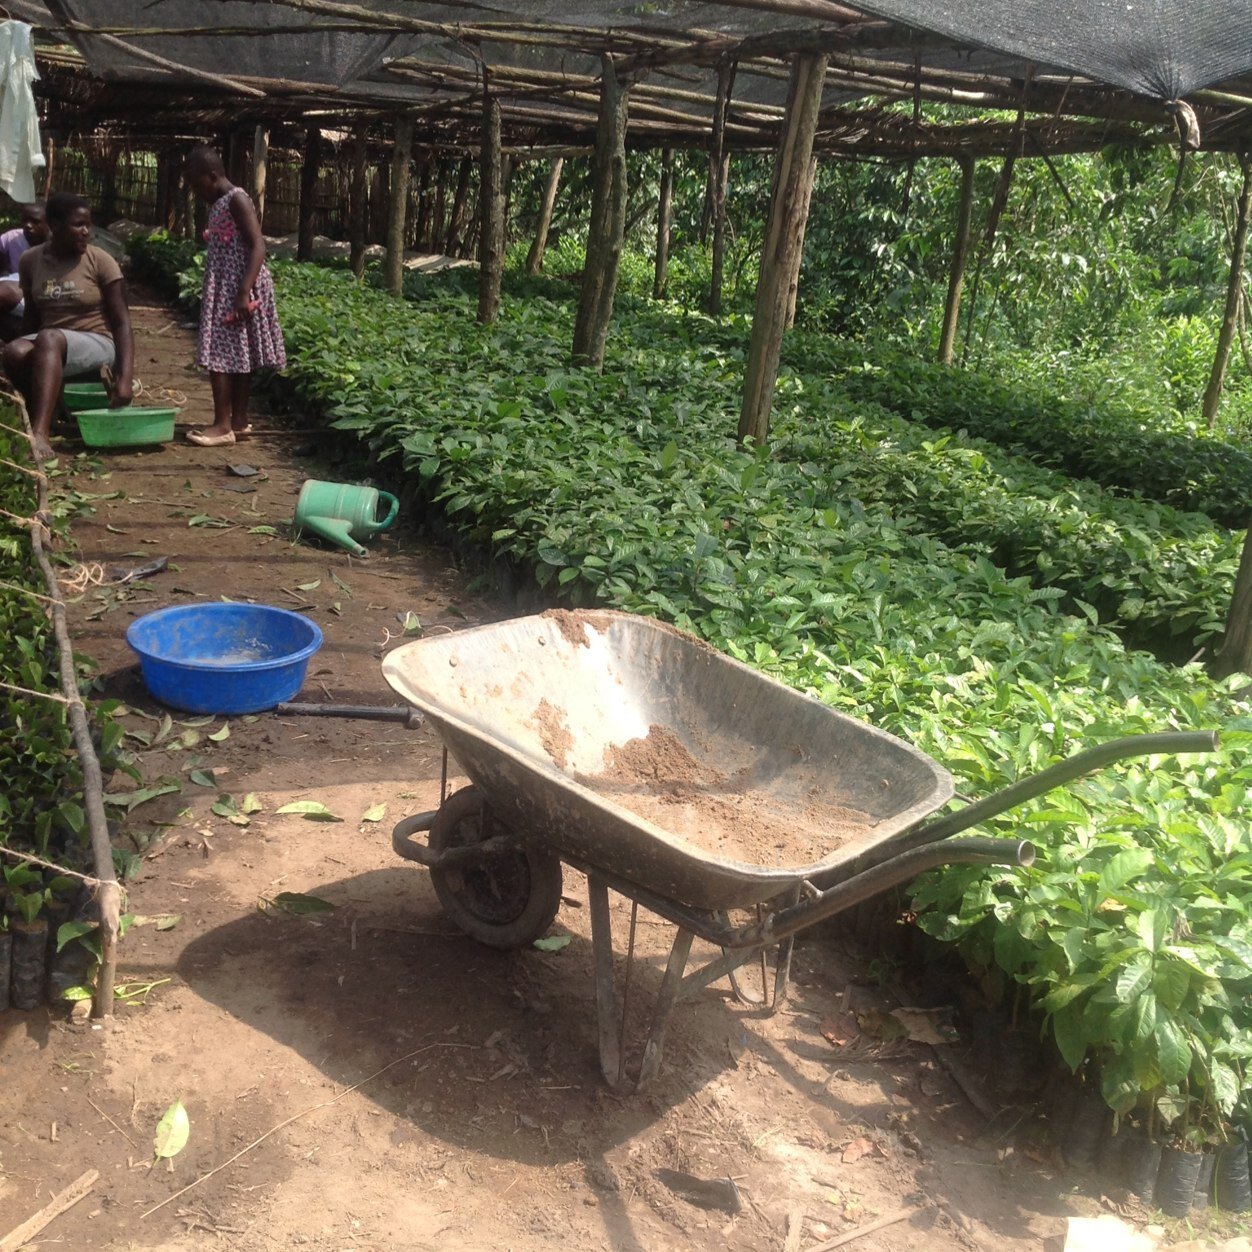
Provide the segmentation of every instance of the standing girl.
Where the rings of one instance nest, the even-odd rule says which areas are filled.
[[[207,242],[197,360],[209,373],[214,405],[214,421],[209,427],[188,433],[188,440],[201,446],[230,445],[251,432],[248,412],[253,372],[260,368],[283,369],[286,364],[285,348],[277,316],[272,278],[265,264],[265,244],[256,212],[248,195],[228,180],[220,155],[210,147],[193,148],[187,163],[187,179],[198,196],[210,205],[205,237]]]

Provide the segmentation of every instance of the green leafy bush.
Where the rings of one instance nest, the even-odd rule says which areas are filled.
[[[1230,528],[1247,525],[1252,497],[1252,454],[1225,442],[1152,428],[1132,409],[1121,408],[1113,398],[1098,404],[1074,404],[1044,391],[1011,386],[978,374],[929,363],[889,349],[872,349],[810,335],[796,336],[789,350],[790,363],[810,371],[819,366],[834,372],[851,397],[876,403],[927,425],[969,433],[1068,474],[1185,509],[1204,512]]]

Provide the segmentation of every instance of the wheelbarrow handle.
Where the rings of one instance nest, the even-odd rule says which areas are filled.
[[[1204,753],[1215,751],[1219,743],[1217,731],[1169,732],[1119,738],[1084,750],[1036,774],[1020,779],[999,791],[922,826],[908,837],[907,843],[913,846],[949,837],[1084,775],[1120,760],[1159,754]]]
[[[844,879],[817,894],[773,913],[760,922],[735,931],[719,941],[725,948],[734,949],[775,943],[892,888],[911,881],[926,871],[950,864],[996,864],[1027,868],[1035,861],[1035,848],[1029,841],[973,837],[916,847]]]
[[[285,715],[298,715],[381,721],[402,724],[408,729],[415,729],[422,724],[423,714],[417,709],[410,706],[365,706],[341,704],[328,704],[293,702],[284,702],[277,705],[275,712]]]

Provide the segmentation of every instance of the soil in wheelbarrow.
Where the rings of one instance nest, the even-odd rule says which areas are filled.
[[[786,807],[767,793],[748,786],[748,770],[726,774],[696,757],[672,729],[653,723],[646,736],[607,748],[605,772],[582,780],[602,796],[663,829],[703,853],[766,868],[811,865],[861,836],[876,823],[869,814],[818,795],[802,808]]]

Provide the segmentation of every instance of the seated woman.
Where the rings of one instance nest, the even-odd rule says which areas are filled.
[[[45,208],[50,240],[25,252],[19,263],[20,284],[24,300],[23,336],[4,346],[3,367],[26,398],[35,438],[35,455],[42,461],[53,456],[49,440],[52,420],[64,378],[99,374],[104,366],[112,370],[109,407],[123,407],[132,401],[133,341],[121,269],[107,252],[90,244],[91,214],[87,200],[64,192],[49,197]]]

